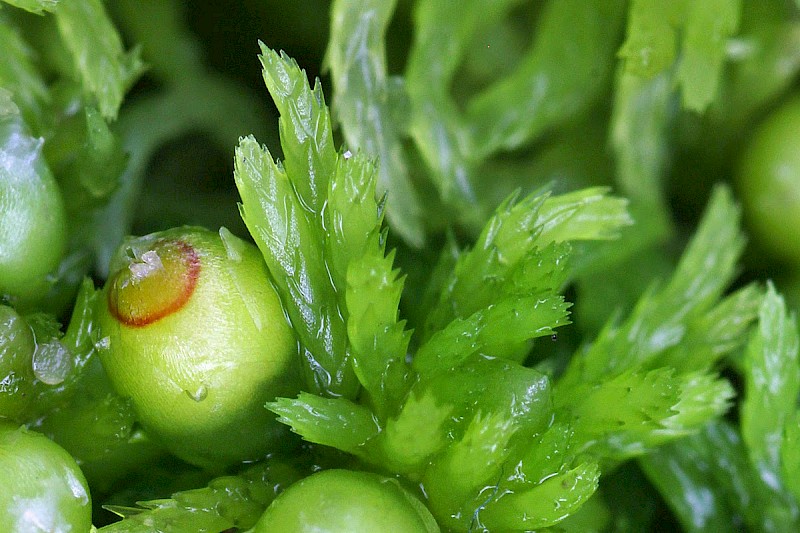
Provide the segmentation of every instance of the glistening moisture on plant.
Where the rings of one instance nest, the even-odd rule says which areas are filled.
[[[1,0],[0,5],[0,475],[0,531],[195,532],[796,531],[800,526],[800,338],[795,317],[800,290],[800,3],[788,0],[561,0],[266,1],[216,3],[140,0]]]

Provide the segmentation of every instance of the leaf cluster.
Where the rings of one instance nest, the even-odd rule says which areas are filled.
[[[623,202],[594,187],[562,195],[542,193],[509,197],[487,222],[471,248],[451,250],[428,288],[431,298],[425,323],[412,339],[397,311],[403,282],[392,266],[393,253],[385,253],[384,204],[376,200],[376,168],[359,153],[333,150],[327,110],[318,83],[312,91],[301,69],[287,57],[262,47],[265,83],[280,110],[284,161],[277,161],[251,138],[242,138],[237,154],[236,179],[242,195],[242,214],[263,253],[304,350],[310,391],[269,403],[268,407],[305,440],[353,454],[367,466],[399,475],[423,488],[427,502],[440,524],[451,529],[527,530],[553,526],[575,512],[595,493],[602,470],[689,434],[728,410],[734,389],[714,373],[719,360],[742,346],[757,312],[761,291],[751,285],[725,296],[744,243],[736,222],[739,213],[727,189],[718,189],[701,224],[669,281],[646,292],[627,319],[613,320],[573,358],[562,375],[523,366],[535,338],[551,336],[568,322],[568,307],[560,292],[576,272],[571,260],[573,243],[611,238],[630,221]],[[353,388],[343,387],[349,371],[356,381]],[[308,313],[313,301],[323,313]]]
[[[699,531],[711,528],[730,529],[745,526],[753,530],[774,531],[791,530],[797,527],[799,517],[797,476],[799,411],[797,405],[800,371],[798,364],[798,331],[795,317],[789,313],[782,296],[770,285],[758,309],[758,327],[750,331],[741,364],[742,377],[744,381],[744,397],[739,409],[740,423],[739,428],[727,421],[719,421],[707,426],[699,433],[666,446],[639,460],[648,477],[659,489],[687,531]],[[690,501],[690,494],[705,493],[709,503],[700,511]]]

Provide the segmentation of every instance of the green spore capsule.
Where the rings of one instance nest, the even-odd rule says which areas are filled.
[[[422,502],[401,486],[396,479],[369,473],[334,469],[316,473],[292,485],[269,506],[253,529],[253,533],[266,533],[270,532],[295,533],[307,532],[330,533],[346,532],[353,533],[393,532],[398,533],[432,533],[440,531],[436,521]]]
[[[0,532],[86,532],[91,530],[91,501],[86,480],[74,459],[62,448],[41,434],[7,423],[0,422],[0,471],[2,475],[2,487],[0,491]]]
[[[47,276],[57,269],[66,245],[66,224],[65,213],[60,191],[42,155],[43,140],[31,136],[8,92],[0,88],[0,296],[6,296],[17,308],[30,307],[43,298],[52,284]]]
[[[277,396],[295,395],[300,385],[296,343],[258,249],[234,236],[224,228],[218,234],[201,228],[182,227],[127,241],[112,260],[111,274],[99,299],[98,319],[102,340],[98,343],[100,359],[118,393],[131,398],[140,422],[150,434],[181,459],[205,467],[219,467],[239,461],[258,459],[272,449],[285,430],[263,406]]]
[[[754,240],[760,248],[796,267],[800,265],[800,169],[800,95],[796,95],[770,115],[757,127],[744,152],[737,177],[737,187],[745,212],[747,224]]]

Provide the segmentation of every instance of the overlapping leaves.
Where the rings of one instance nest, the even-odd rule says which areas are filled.
[[[410,336],[397,312],[403,284],[384,248],[383,201],[376,200],[377,168],[360,154],[333,150],[328,114],[318,84],[312,92],[302,71],[290,59],[264,48],[262,57],[267,85],[282,114],[281,131],[285,162],[278,162],[252,138],[243,139],[237,152],[236,180],[243,197],[242,214],[261,249],[303,346],[311,391],[267,406],[306,440],[349,452],[367,463],[422,483],[431,509],[445,527],[523,530],[551,526],[578,509],[596,490],[602,466],[642,453],[649,448],[689,433],[726,410],[733,389],[713,374],[713,363],[739,345],[755,314],[758,291],[749,286],[723,299],[743,243],[735,222],[738,213],[727,191],[720,189],[670,282],[646,295],[625,322],[611,322],[559,378],[522,366],[534,338],[551,335],[568,321],[568,306],[560,292],[571,275],[570,241],[608,239],[629,222],[624,202],[607,195],[604,189],[587,189],[560,196],[536,193],[524,198],[510,197],[486,224],[472,249],[457,251],[451,272],[432,277],[432,291],[438,292],[408,363]]]

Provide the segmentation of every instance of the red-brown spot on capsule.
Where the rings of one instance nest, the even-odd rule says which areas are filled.
[[[135,251],[127,267],[119,270],[113,277],[108,294],[108,305],[110,313],[122,324],[132,327],[144,327],[179,310],[190,300],[196,286],[200,270],[200,260],[194,248],[189,244],[180,240],[162,240],[157,241],[144,252]]]

